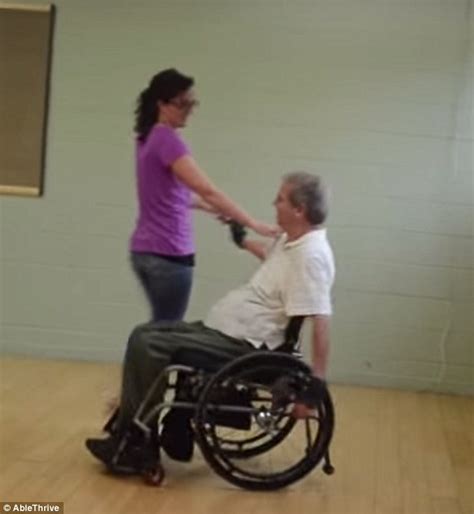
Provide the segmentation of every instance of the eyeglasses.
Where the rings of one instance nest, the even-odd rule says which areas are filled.
[[[201,103],[197,100],[188,100],[185,99],[181,100],[170,100],[168,103],[174,106],[180,110],[187,111],[191,110],[194,108],[198,107]]]

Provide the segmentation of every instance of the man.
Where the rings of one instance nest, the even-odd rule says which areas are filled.
[[[106,439],[89,439],[86,444],[91,453],[108,465],[116,451],[121,435],[131,428],[133,416],[153,382],[162,370],[171,363],[193,366],[197,355],[204,358],[214,370],[240,356],[259,349],[276,350],[284,343],[284,334],[290,318],[296,316],[305,316],[312,324],[312,365],[315,376],[325,379],[329,349],[329,321],[332,311],[330,294],[335,274],[334,259],[323,224],[328,212],[326,191],[319,177],[303,172],[295,172],[285,176],[274,203],[277,222],[284,232],[269,249],[260,241],[238,240],[240,246],[263,260],[263,263],[247,284],[229,293],[212,308],[204,323],[151,323],[139,326],[130,335],[124,362],[122,390],[116,434]],[[294,413],[298,417],[303,417],[309,413],[304,405],[297,405]]]

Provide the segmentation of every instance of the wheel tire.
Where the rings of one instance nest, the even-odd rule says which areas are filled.
[[[311,369],[304,363],[287,354],[276,352],[259,352],[246,355],[235,360],[224,367],[210,379],[203,391],[198,403],[195,416],[196,438],[205,459],[216,473],[229,482],[242,488],[253,490],[273,490],[288,486],[305,476],[317,466],[325,454],[331,440],[334,426],[334,409],[329,393],[324,385],[321,389],[323,397],[321,403],[325,416],[325,426],[320,429],[314,444],[315,450],[297,464],[296,468],[285,471],[276,476],[266,479],[247,478],[233,475],[228,466],[223,465],[216,454],[215,448],[209,444],[206,432],[206,404],[212,388],[222,380],[237,374],[243,370],[258,369],[259,364],[264,369],[272,362],[271,366],[292,372],[300,371],[311,376]],[[225,449],[223,453],[225,459]]]

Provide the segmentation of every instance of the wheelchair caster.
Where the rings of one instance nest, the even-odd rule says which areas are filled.
[[[325,474],[330,475],[334,474],[335,470],[334,466],[333,466],[330,464],[324,464],[322,469]]]
[[[143,471],[143,477],[146,484],[153,486],[160,486],[165,476],[164,469],[161,464],[157,464],[155,468],[153,469]]]

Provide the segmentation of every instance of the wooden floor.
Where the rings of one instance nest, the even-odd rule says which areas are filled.
[[[199,456],[190,465],[164,461],[168,476],[162,488],[147,487],[138,477],[118,478],[105,474],[100,466],[84,449],[83,442],[86,437],[97,434],[103,420],[104,392],[118,379],[119,367],[113,365],[4,358],[1,362],[1,381],[0,426],[1,432],[0,501],[64,501],[66,514],[150,513],[225,514],[315,513],[330,514],[474,514],[474,398],[375,389],[335,386],[331,388],[335,403],[337,420],[332,452],[336,473],[330,478],[318,470],[291,488],[273,493],[251,493],[234,488],[215,475]]]

